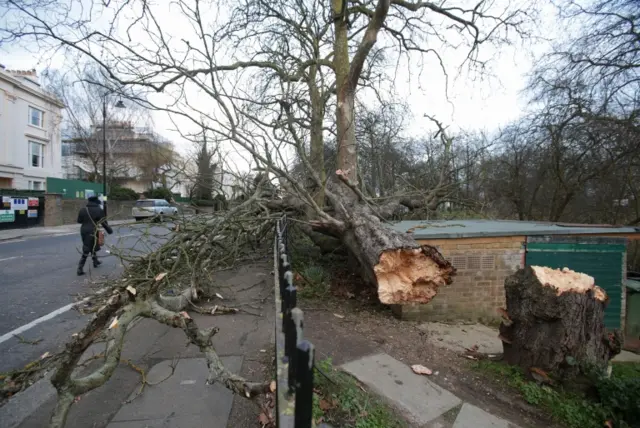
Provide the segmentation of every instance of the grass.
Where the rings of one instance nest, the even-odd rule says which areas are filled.
[[[616,420],[619,427],[635,427],[640,421],[636,420],[636,413],[627,411],[624,401],[635,400],[640,382],[640,363],[617,363],[613,365],[611,379],[602,381],[602,385],[596,388],[609,391],[612,386],[618,390],[611,394],[606,394],[606,400],[598,400],[594,397],[587,397],[558,388],[554,388],[528,380],[520,368],[510,366],[504,363],[484,360],[476,364],[475,369],[517,390],[528,403],[541,408],[550,413],[555,420],[571,428],[599,428],[608,420]],[[631,413],[630,420],[623,420]],[[619,394],[620,400],[615,397],[615,393]]]
[[[290,236],[290,251],[293,271],[295,276],[294,280],[295,284],[298,289],[298,296],[303,299],[316,299],[325,297],[329,294],[331,278],[330,270],[344,261],[341,257],[331,254],[321,254],[319,250],[311,241],[308,237],[301,232],[294,229]]]
[[[313,418],[316,423],[325,422],[337,427],[352,428],[406,428],[407,426],[380,398],[368,392],[358,384],[356,380],[347,374],[333,368],[330,358],[316,363],[317,367],[332,380],[317,372],[314,378],[315,390],[313,408]]]

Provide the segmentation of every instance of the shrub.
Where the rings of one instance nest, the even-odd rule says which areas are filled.
[[[521,369],[501,363],[486,360],[477,362],[476,368],[484,372],[495,376],[518,390],[524,399],[530,404],[544,408],[558,421],[571,428],[596,428],[603,427],[604,421],[611,420],[617,428],[640,427],[640,365],[636,363],[614,363],[611,377],[607,378],[601,369],[585,365],[582,369],[589,382],[593,387],[595,394],[579,394],[568,391],[561,387],[554,388],[547,386],[540,385],[527,379]]]
[[[169,189],[165,188],[157,188],[155,189],[151,189],[145,192],[145,196],[150,199],[164,199],[170,203],[173,197],[173,194]]]
[[[128,201],[129,200],[137,200],[139,196],[137,192],[132,189],[120,186],[112,186],[108,195],[109,199],[114,200]]]
[[[203,199],[199,199],[201,200],[193,200],[192,203],[193,205],[198,206],[206,207],[215,205],[216,201]]]

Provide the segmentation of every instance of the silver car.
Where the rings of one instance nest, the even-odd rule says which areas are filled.
[[[136,202],[132,210],[132,215],[136,221],[140,221],[144,219],[152,218],[161,221],[166,217],[176,216],[179,210],[164,199],[142,199],[137,201]]]

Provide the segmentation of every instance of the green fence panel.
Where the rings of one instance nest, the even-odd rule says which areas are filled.
[[[579,251],[570,251],[561,244],[550,244],[549,247],[543,249],[536,245],[527,244],[526,265],[544,266],[556,269],[568,268],[594,277],[596,285],[604,289],[610,299],[609,303],[605,310],[605,316],[604,320],[606,328],[620,328],[622,303],[622,288],[623,274],[622,270],[624,251],[624,247],[615,251],[611,246],[596,246],[582,245]],[[552,251],[553,245],[558,245],[558,251]]]
[[[52,193],[57,193],[62,194],[64,199],[85,199],[92,195],[98,196],[98,195],[102,194],[103,186],[101,183],[96,183],[77,180],[71,180],[48,177],[46,180],[47,188],[47,192]]]

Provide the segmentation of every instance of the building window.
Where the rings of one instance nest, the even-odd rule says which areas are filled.
[[[29,123],[34,126],[36,126],[42,128],[44,124],[44,112],[41,110],[37,109],[33,107],[29,107]]]
[[[33,141],[29,141],[29,166],[31,167],[42,168],[43,166],[44,149],[44,145]]]
[[[28,181],[28,184],[29,190],[43,190],[43,182],[39,181]]]

